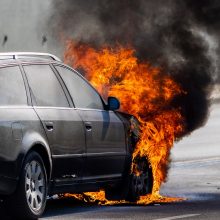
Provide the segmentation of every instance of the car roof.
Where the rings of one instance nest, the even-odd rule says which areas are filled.
[[[14,59],[20,59],[24,58],[31,59],[35,58],[48,59],[58,61],[62,61],[58,57],[52,54],[48,53],[31,52],[9,52],[5,53],[0,53],[0,58],[1,60]]]
[[[6,65],[22,63],[44,63],[59,62],[60,64],[61,60],[59,58],[52,54],[48,53],[27,52],[8,52],[6,53],[0,53],[0,65]]]

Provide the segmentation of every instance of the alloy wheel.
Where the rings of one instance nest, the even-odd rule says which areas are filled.
[[[26,196],[27,202],[30,208],[33,212],[35,212],[39,211],[42,207],[43,205],[46,192],[46,183],[45,176],[43,170],[43,169],[40,163],[34,160],[28,164],[26,168],[25,185]]]

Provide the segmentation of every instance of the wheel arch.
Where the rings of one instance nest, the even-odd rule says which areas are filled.
[[[34,151],[38,153],[42,158],[45,164],[48,180],[50,180],[52,172],[52,156],[49,144],[47,140],[47,138],[45,134],[41,132],[32,130],[30,131],[25,133],[22,140],[21,147],[22,145],[22,149],[20,152],[19,172],[19,176],[25,160],[28,154],[32,151]]]
[[[38,153],[41,157],[44,163],[47,175],[48,180],[50,179],[52,171],[52,163],[51,158],[45,146],[41,143],[34,143],[28,151],[27,151],[22,164],[22,166],[28,154],[34,151],[34,152]]]

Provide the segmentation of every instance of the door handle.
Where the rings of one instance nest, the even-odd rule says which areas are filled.
[[[85,122],[85,127],[87,131],[91,131],[92,130],[92,126],[90,122]]]
[[[45,122],[45,125],[48,131],[52,131],[54,127],[53,126],[53,122]]]

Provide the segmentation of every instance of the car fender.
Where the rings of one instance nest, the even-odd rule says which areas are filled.
[[[26,156],[31,150],[35,148],[36,150],[36,146],[41,146],[47,153],[48,158],[49,162],[50,174],[51,176],[52,170],[52,159],[51,152],[48,141],[47,141],[46,137],[38,132],[34,131],[29,131],[25,133],[22,140],[20,156],[20,163],[19,170],[21,170],[22,166]],[[50,179],[50,176],[49,177]]]

